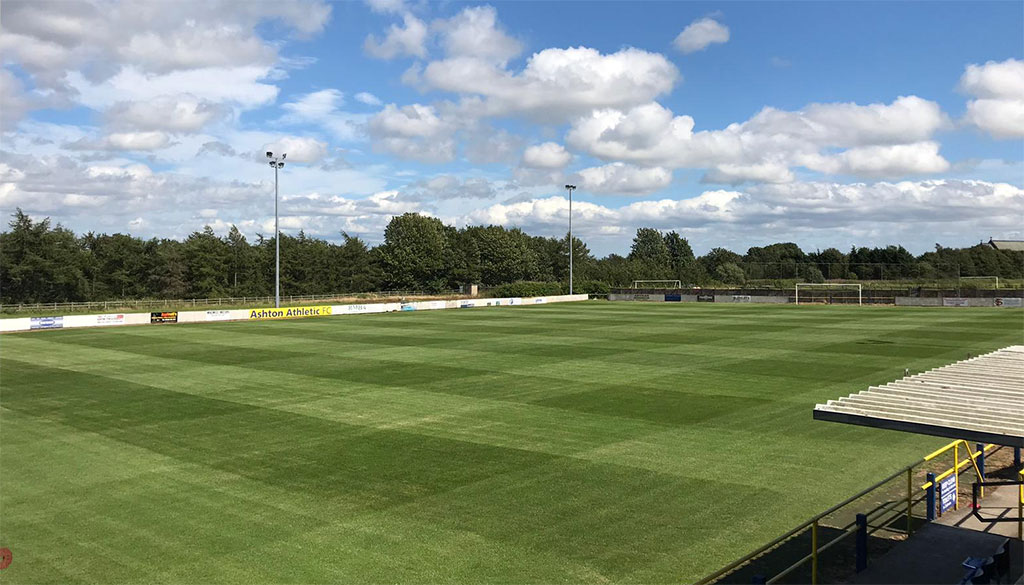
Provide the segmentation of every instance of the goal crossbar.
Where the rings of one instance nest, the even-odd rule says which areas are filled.
[[[857,288],[857,293],[858,305],[862,305],[862,285],[853,283],[797,283],[795,286],[795,304],[799,305],[800,299],[800,291],[801,287],[808,288]]]
[[[674,283],[674,288],[678,289],[682,288],[680,280],[666,279],[656,279],[652,280],[634,280],[632,288],[640,288],[639,284],[660,283]]]

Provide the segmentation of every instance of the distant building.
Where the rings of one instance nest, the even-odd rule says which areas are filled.
[[[1024,240],[995,240],[990,238],[988,244],[998,250],[1020,251],[1024,251]]]

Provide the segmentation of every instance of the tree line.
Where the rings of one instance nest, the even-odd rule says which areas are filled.
[[[79,235],[46,219],[35,221],[19,209],[12,216],[8,230],[0,234],[0,300],[4,304],[109,300],[133,298],[201,298],[273,295],[275,239],[259,235],[251,242],[234,226],[221,238],[208,226],[184,239],[145,239],[121,233]],[[519,282],[564,283],[568,280],[568,238],[532,236],[519,229],[496,226],[452,227],[433,217],[409,213],[391,218],[381,244],[372,248],[359,238],[343,233],[339,244],[299,233],[295,236],[281,234],[281,286],[283,295],[350,293],[389,290],[441,292],[474,282],[490,288]],[[686,285],[743,285],[783,279],[799,279],[805,281],[899,279],[935,280],[969,276],[998,276],[1005,279],[1024,279],[1024,253],[997,250],[981,244],[968,248],[936,248],[916,257],[901,246],[805,252],[791,242],[749,248],[744,255],[719,247],[698,258],[685,236],[644,227],[637,231],[628,254],[596,258],[581,239],[573,237],[574,281],[578,292],[601,292],[609,287],[628,286],[637,279],[678,279]]]

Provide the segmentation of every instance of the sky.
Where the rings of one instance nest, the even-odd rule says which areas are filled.
[[[678,230],[699,254],[717,246],[739,251],[773,242],[795,242],[806,250],[901,244],[915,253],[995,239],[1024,239],[1024,2],[431,2],[398,0],[267,2],[146,2],[5,0],[0,8],[0,210],[7,216],[16,208],[75,230],[181,238],[208,225],[223,236],[233,224],[249,237],[273,234],[274,176],[264,152],[287,153],[279,178],[281,230],[338,241],[343,232],[377,244],[390,217],[407,212],[427,213],[455,226],[499,224],[537,235],[565,236],[570,205],[563,185],[573,183],[573,230],[598,255],[626,252],[637,227]]]

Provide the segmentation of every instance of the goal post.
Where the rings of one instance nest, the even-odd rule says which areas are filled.
[[[998,289],[999,287],[999,276],[962,276],[958,278],[960,281],[969,280],[985,280],[994,281],[995,288]]]
[[[669,288],[682,289],[681,280],[663,279],[660,280],[656,279],[654,280],[634,280],[632,288],[636,289],[641,287],[640,285],[644,284],[661,283],[668,283],[674,285],[669,287],[661,287],[664,288]],[[657,287],[650,287],[653,288],[659,288]]]
[[[795,286],[795,304],[800,305],[800,297],[801,287],[803,287],[805,291],[810,288],[842,288],[851,289],[855,288],[857,292],[857,304],[862,306],[862,285],[860,284],[848,283],[797,283]]]

